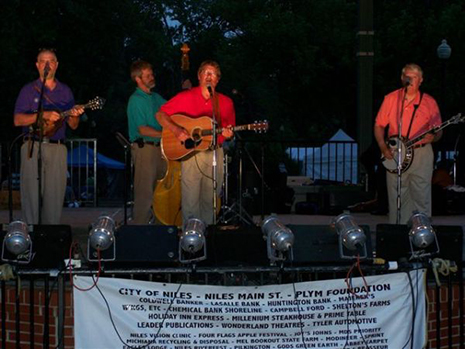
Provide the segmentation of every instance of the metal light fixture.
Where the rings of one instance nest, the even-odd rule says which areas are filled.
[[[21,221],[13,221],[8,225],[6,234],[3,241],[2,252],[2,261],[13,261],[19,263],[26,264],[30,262],[32,258],[32,242],[29,233],[27,224]]]
[[[206,224],[201,220],[197,218],[190,218],[186,223],[180,237],[179,244],[179,261],[182,263],[189,263],[204,260],[207,258],[206,243],[205,233],[206,229]]]
[[[261,229],[267,241],[267,250],[268,258],[272,263],[276,261],[285,261],[289,256],[291,260],[293,259],[292,250],[293,245],[295,240],[294,235],[291,230],[282,223],[277,217],[273,216],[269,216],[264,220],[262,224]]]
[[[92,225],[92,228],[89,233],[88,242],[88,260],[93,261],[98,260],[98,255],[95,255],[95,253],[91,253],[91,248],[97,251],[104,251],[108,249],[113,246],[112,252],[109,256],[104,258],[100,258],[100,260],[115,260],[115,255],[116,247],[115,238],[114,234],[116,226],[115,222],[112,217],[105,215],[101,215],[98,219],[96,223]]]
[[[362,228],[359,227],[351,215],[343,213],[336,217],[333,222],[339,237],[339,247],[340,257],[344,259],[353,259],[354,257],[367,258],[366,236]]]
[[[439,59],[445,60],[449,59],[451,55],[451,47],[447,44],[447,40],[445,39],[443,39],[437,49],[437,55]]]
[[[436,234],[432,226],[429,218],[426,214],[416,211],[412,215],[409,220],[408,225],[410,229],[409,233],[409,237],[411,252],[411,259],[426,257],[439,252],[439,247],[437,239]],[[435,246],[431,248],[427,251],[428,247],[433,244],[434,241]]]

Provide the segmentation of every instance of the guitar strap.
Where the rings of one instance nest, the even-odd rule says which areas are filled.
[[[409,126],[408,131],[406,137],[406,139],[409,139],[409,136],[411,129],[413,121],[415,115],[417,110],[421,103],[423,95],[423,92],[420,91],[420,99],[419,103],[414,105],[414,111],[413,111]]]
[[[56,108],[59,110],[60,110],[60,109],[55,102],[51,100],[49,96],[44,93],[43,97],[47,100],[47,102],[51,104]],[[40,89],[37,85],[37,83],[34,87],[34,89],[40,93]]]
[[[215,93],[212,99],[214,112],[216,117],[216,122],[217,120],[218,127],[222,127],[222,121],[220,109],[219,102],[219,98],[217,94],[218,93]]]

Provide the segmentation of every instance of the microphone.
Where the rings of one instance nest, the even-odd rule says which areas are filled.
[[[411,81],[410,77],[405,77],[402,81],[404,87],[409,87],[407,86],[411,85]]]
[[[210,83],[208,83],[207,86],[208,92],[209,90],[210,97],[213,97],[213,91]]]
[[[45,66],[44,69],[44,77],[45,79],[48,75],[50,71],[50,65],[48,61],[47,61]]]

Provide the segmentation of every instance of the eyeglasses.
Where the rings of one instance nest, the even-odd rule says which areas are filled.
[[[218,75],[218,74],[216,71],[212,70],[203,70],[201,73],[204,75],[208,75],[206,76],[210,75],[214,77],[217,77]]]

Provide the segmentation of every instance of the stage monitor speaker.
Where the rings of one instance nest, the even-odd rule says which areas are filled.
[[[124,225],[115,231],[115,260],[111,262],[107,261],[104,263],[111,263],[120,267],[129,267],[133,265],[158,266],[170,265],[178,261],[178,230],[176,226],[153,225]],[[101,258],[106,259],[112,253],[113,245],[109,249],[101,252]],[[93,259],[97,258],[96,250],[90,248],[91,255]]]
[[[270,264],[267,256],[266,243],[260,228],[255,226],[245,226],[234,229],[227,229],[223,230],[218,227],[210,226],[207,229],[206,239],[207,243],[207,259],[199,264],[205,266],[226,266],[230,267],[249,266],[269,266]]]
[[[354,262],[349,259],[344,259],[340,257],[339,241],[339,237],[334,227],[327,225],[286,225],[294,232],[295,240],[293,250],[294,264],[315,264],[319,263],[328,264],[347,264]],[[372,259],[373,253],[370,230],[368,226],[360,225],[366,236],[367,257]]]
[[[376,232],[376,256],[385,260],[398,261],[402,259],[408,261],[411,255],[410,251],[409,232],[409,227],[406,225],[382,224],[378,224]],[[438,240],[439,248],[439,254],[431,256],[437,258],[452,260],[458,263],[464,260],[463,253],[463,231],[461,226],[433,225]],[[428,248],[433,251],[433,245]]]
[[[31,261],[27,264],[20,264],[21,267],[31,269],[29,268],[46,269],[60,269],[64,267],[64,260],[68,258],[72,239],[71,227],[68,225],[33,225],[32,230],[29,234],[32,242],[32,256]],[[1,242],[3,245],[3,240],[7,231],[2,231],[1,238]],[[7,259],[16,259],[16,257],[10,255]]]

